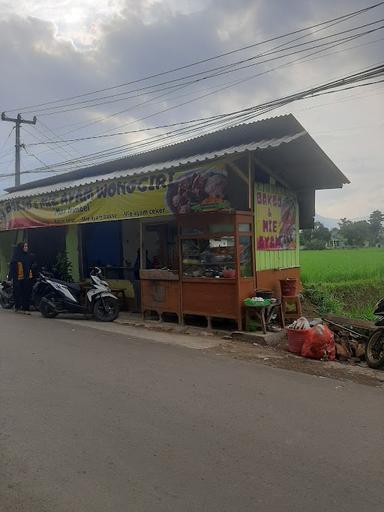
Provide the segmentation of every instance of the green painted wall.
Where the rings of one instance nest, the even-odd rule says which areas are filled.
[[[66,247],[67,255],[72,265],[72,277],[75,282],[80,282],[79,259],[79,246],[78,225],[71,225],[67,226],[66,239]]]
[[[296,249],[286,250],[257,250],[257,237],[258,233],[256,233],[255,240],[256,270],[259,271],[275,269],[291,268],[299,266],[299,212],[297,200],[295,195],[296,209]],[[287,189],[271,184],[267,184],[255,183],[255,228],[257,225],[257,220],[261,213],[261,208],[258,207],[256,195],[259,192],[270,194],[287,194],[292,195],[293,193]]]
[[[125,291],[126,298],[134,298],[134,291],[132,283],[129,280],[107,279],[107,281],[109,285],[112,289],[124,289]]]

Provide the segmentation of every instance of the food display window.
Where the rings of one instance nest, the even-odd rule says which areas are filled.
[[[229,235],[219,237],[183,239],[181,244],[182,252],[182,274],[184,277],[215,278],[236,278],[236,254],[235,237]]]
[[[186,316],[205,316],[209,327],[213,318],[233,319],[240,329],[242,324],[242,302],[255,290],[253,221],[251,212],[224,211],[184,214],[177,217],[177,232],[164,224],[148,225],[143,232],[143,268],[140,272],[143,314],[147,311],[156,311],[160,319],[164,313],[175,313],[181,323]]]
[[[247,212],[207,212],[203,214],[185,215],[179,217],[180,276],[181,282],[181,308],[184,315],[202,315],[207,317],[209,325],[212,318],[227,318],[236,320],[240,328],[242,312],[241,307],[243,299],[253,292],[255,286],[253,244],[253,226],[252,215]]]

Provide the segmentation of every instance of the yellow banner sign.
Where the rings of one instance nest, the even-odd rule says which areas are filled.
[[[39,195],[0,201],[0,231],[24,228],[31,228],[58,225],[88,223],[136,218],[152,217],[210,209],[225,208],[229,206],[227,199],[227,173],[221,165],[198,168],[182,172],[173,170],[133,177],[109,180]]]
[[[257,186],[255,195],[256,209],[256,242],[257,250],[261,251],[282,250],[295,250],[297,246],[298,224],[297,219],[298,213],[296,196],[288,191],[284,191],[276,187],[275,190],[267,191],[261,186]]]

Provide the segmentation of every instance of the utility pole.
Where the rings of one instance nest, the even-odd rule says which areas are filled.
[[[16,187],[20,185],[20,150],[21,146],[20,139],[20,128],[22,123],[35,125],[37,120],[36,116],[33,117],[33,120],[26,120],[22,119],[20,112],[16,118],[10,118],[6,116],[4,112],[1,115],[1,120],[15,123],[16,140],[15,145],[15,185]]]

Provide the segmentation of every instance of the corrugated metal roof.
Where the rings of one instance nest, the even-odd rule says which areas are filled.
[[[146,167],[155,164],[157,169],[163,162],[188,160],[197,155],[222,152],[230,148],[294,135],[305,130],[304,128],[293,115],[289,114],[238,125],[213,132],[178,143],[164,146],[155,150],[144,152],[86,167],[60,174],[55,174],[48,177],[7,189],[8,192],[27,190],[49,185],[54,185],[75,180]],[[328,176],[332,175],[332,182],[338,181],[339,185],[349,182],[336,166],[320,149],[314,140],[308,136],[298,139],[306,146],[307,152],[312,154],[313,158],[317,161],[317,166],[322,168]],[[294,169],[301,168],[299,161]],[[270,148],[277,153],[281,150],[277,149]]]
[[[276,148],[283,144],[287,144],[308,135],[304,129],[299,132],[277,138],[265,139],[253,142],[223,148],[208,152],[162,162],[158,162],[143,166],[108,173],[94,176],[89,176],[79,179],[72,180],[23,190],[19,190],[0,196],[0,201],[3,201],[55,192],[66,189],[117,178],[129,177],[184,166],[190,164],[200,164],[215,159],[242,153],[248,151],[265,150],[269,148]]]

